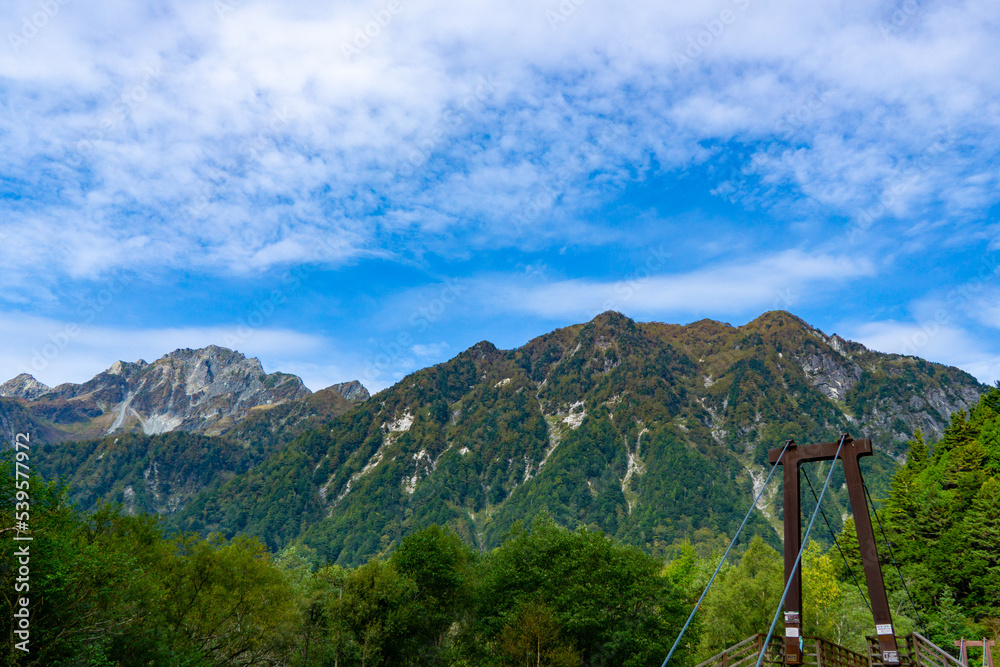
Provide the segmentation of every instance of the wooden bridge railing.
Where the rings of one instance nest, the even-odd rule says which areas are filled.
[[[902,637],[896,636],[896,642],[900,660],[899,667],[915,667],[914,656],[910,640],[910,636]],[[871,667],[889,667],[883,661],[881,648],[876,636],[866,636],[868,651],[868,662]]]
[[[905,637],[897,637],[897,643],[900,653],[900,667],[966,667],[963,663],[918,633],[915,632]],[[868,637],[870,667],[886,667],[882,661],[878,643],[876,637]]]
[[[803,637],[803,667],[872,667],[865,656],[818,637]],[[755,665],[763,645],[764,635],[757,634],[700,663],[697,667],[751,667]],[[764,657],[762,664],[771,666],[784,664],[784,646],[782,637],[772,637]]]
[[[882,661],[881,650],[876,637],[868,637],[868,656],[861,654],[818,637],[807,636],[802,638],[802,667],[887,667]],[[897,645],[899,649],[900,667],[968,667],[918,633],[913,633],[905,637],[897,637]],[[764,635],[756,634],[700,663],[695,667],[754,667],[763,646]],[[771,667],[784,665],[784,651],[783,638],[773,636],[768,645],[762,664]]]
[[[698,664],[696,667],[754,667],[763,646],[764,635],[756,634],[734,645]],[[772,637],[767,650],[763,663],[769,665],[783,665],[783,647],[781,639]]]
[[[911,651],[915,658],[914,662],[923,667],[964,667],[963,663],[958,660],[940,648],[918,633],[915,632],[908,636],[908,641],[911,645]]]
[[[866,656],[824,639],[816,637],[803,637],[803,665],[811,667],[871,667]]]

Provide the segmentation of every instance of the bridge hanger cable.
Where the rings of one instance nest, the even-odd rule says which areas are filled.
[[[781,453],[769,473],[742,522],[709,581],[668,654],[661,667],[665,667],[678,647],[681,639],[691,623],[695,615],[724,564],[727,557],[757,505],[781,459],[793,440],[789,439],[785,443]]]
[[[895,558],[890,541],[889,541],[877,511],[874,507],[873,501],[870,495],[866,484],[862,481],[863,486],[868,505],[869,513],[874,515],[884,541],[888,552],[901,583],[909,601],[910,605],[917,617],[918,623],[926,636],[927,630],[919,611],[917,608],[903,577],[899,565]]]
[[[767,649],[779,616],[783,608],[792,583],[795,579],[795,574],[800,565],[803,554],[808,542],[809,536],[821,508],[821,504],[832,478],[842,447],[847,437],[846,433],[841,438],[828,475],[805,533],[792,570],[789,574],[784,590],[756,663],[755,667],[760,667]]]
[[[820,510],[835,545],[850,573],[853,581],[862,599],[871,614],[873,612],[871,606],[859,583],[853,567],[846,557],[844,552],[839,543],[825,512]],[[807,471],[803,466],[802,470],[809,487],[818,504],[819,500]]]

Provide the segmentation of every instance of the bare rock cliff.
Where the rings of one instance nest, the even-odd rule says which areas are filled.
[[[9,414],[17,403],[19,411],[29,413],[37,423],[46,425],[46,440],[91,438],[119,432],[140,431],[149,435],[181,430],[213,435],[228,431],[254,412],[307,398],[311,393],[298,376],[282,373],[265,373],[259,360],[228,349],[212,345],[201,349],[178,349],[151,363],[141,360],[134,362],[119,361],[87,382],[80,384],[66,383],[51,389],[25,373],[0,386],[0,399],[11,403]],[[355,381],[333,386],[335,392],[352,402],[366,399],[369,393],[360,383]]]

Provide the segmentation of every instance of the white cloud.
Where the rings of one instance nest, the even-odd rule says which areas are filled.
[[[983,325],[995,330],[1000,329],[1000,288],[991,285],[987,285],[981,280],[975,280],[954,291],[952,300],[961,304],[969,317]],[[989,278],[996,274],[988,274],[988,268],[982,272],[983,278]],[[994,270],[1000,270],[999,266]]]
[[[748,146],[741,177],[728,186],[772,207],[800,201],[812,211],[855,218],[886,199],[877,216],[919,216],[936,207],[960,225],[996,201],[1000,82],[996,27],[1000,6],[987,2],[922,4],[898,26],[882,27],[902,5],[850,2],[831,7],[774,0],[728,0],[712,7],[688,3],[573,3],[490,0],[475,3],[407,2],[358,54],[345,58],[343,47],[370,24],[382,4],[235,2],[221,17],[209,0],[175,0],[160,6],[111,1],[95,6],[67,2],[29,38],[0,50],[0,145],[17,198],[4,198],[0,262],[41,267],[30,278],[2,277],[12,301],[61,277],[89,277],[121,267],[193,266],[213,272],[241,272],[301,261],[341,262],[385,246],[385,236],[404,235],[408,244],[464,253],[467,243],[529,245],[580,240],[578,217],[652,169],[684,169],[711,159],[730,140]],[[7,33],[17,34],[40,8],[36,0],[9,2]],[[318,259],[310,240],[320,234],[333,240]]]
[[[846,324],[842,336],[861,343],[870,349],[883,352],[917,356],[935,362],[958,367],[968,372],[984,383],[993,383],[1000,378],[1000,356],[995,355],[995,348],[979,339],[951,319],[946,310],[936,318],[932,317],[916,322],[904,322],[893,320],[885,320],[852,325]]]
[[[472,288],[477,300],[485,302],[496,310],[519,312],[546,317],[590,317],[606,310],[620,310],[631,314],[663,316],[697,313],[702,315],[738,313],[771,309],[786,309],[837,284],[875,275],[875,266],[863,259],[846,259],[836,256],[792,250],[750,261],[739,261],[684,273],[668,273],[664,271],[670,256],[661,248],[650,253],[645,266],[619,281],[566,280],[532,284],[506,279],[482,281]]]
[[[411,349],[416,356],[425,358],[429,357],[440,358],[446,354],[451,347],[445,340],[438,343],[426,344],[414,344]]]

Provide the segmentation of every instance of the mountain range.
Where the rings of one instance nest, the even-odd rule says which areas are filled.
[[[22,374],[0,385],[0,421],[8,439],[14,427],[33,431],[39,441],[80,440],[118,433],[138,432],[154,435],[178,430],[215,436],[231,429],[258,410],[306,399],[311,393],[297,376],[283,373],[265,373],[259,360],[218,346],[209,346],[202,349],[178,349],[151,363],[119,361],[84,384],[65,383],[51,389],[28,374]],[[356,381],[328,388],[349,402],[368,398],[368,391]]]
[[[170,528],[257,536],[274,550],[296,542],[314,551],[319,559],[353,565],[388,549],[406,534],[431,523],[452,525],[468,543],[483,549],[495,546],[515,523],[546,511],[563,525],[593,527],[659,554],[686,538],[710,544],[732,534],[766,472],[766,450],[793,436],[799,442],[828,441],[845,432],[874,439],[880,453],[866,470],[876,490],[904,453],[904,444],[918,429],[932,438],[942,433],[953,413],[970,408],[986,387],[963,371],[912,357],[878,353],[835,335],[827,335],[789,313],[774,310],[738,328],[708,319],[686,325],[636,322],[615,311],[538,337],[517,348],[502,351],[484,340],[446,362],[416,372],[371,398],[356,382],[310,394],[294,376],[263,373],[258,362],[221,348],[179,350],[151,364],[117,364],[88,383],[47,389],[24,375],[3,385],[0,420],[34,419],[49,439],[36,459],[44,474],[69,481],[76,501],[87,508],[101,501],[122,502],[129,511],[161,513]],[[777,539],[773,495],[753,518],[750,532]],[[844,506],[847,500],[834,491],[831,502]],[[105,437],[73,440],[98,431]]]

